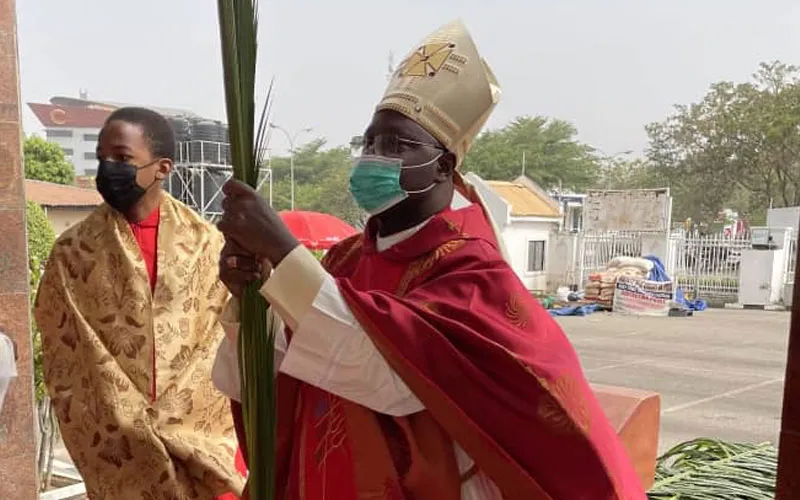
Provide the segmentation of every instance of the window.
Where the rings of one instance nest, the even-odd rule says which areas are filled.
[[[95,152],[85,152],[84,155],[84,159],[87,160],[96,160],[97,158],[97,153]]]
[[[73,136],[73,131],[69,129],[46,129],[46,138],[69,138]]]
[[[85,134],[84,133],[83,138],[86,141],[95,142],[98,140],[99,136],[98,134]]]
[[[545,255],[545,241],[543,240],[528,241],[528,259],[527,272],[540,272],[544,271]]]
[[[66,148],[62,147],[62,150],[65,156],[70,157],[72,157],[74,153],[73,149],[69,148]]]

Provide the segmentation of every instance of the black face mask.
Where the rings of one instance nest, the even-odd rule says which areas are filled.
[[[155,161],[143,166],[139,167],[125,163],[106,160],[100,160],[96,178],[96,187],[106,203],[121,213],[127,213],[144,195],[149,188],[156,180],[146,188],[139,186],[136,181],[137,170],[153,165]]]

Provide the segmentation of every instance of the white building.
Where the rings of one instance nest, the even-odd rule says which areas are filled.
[[[548,244],[551,232],[558,229],[562,219],[558,203],[535,183],[526,177],[521,177],[513,182],[495,181],[486,181],[471,173],[466,176],[479,192],[499,229],[511,261],[511,266],[528,289],[532,291],[543,291],[547,289]]]
[[[61,146],[67,159],[74,165],[77,176],[87,175],[91,176],[96,173],[97,163],[95,150],[99,131],[107,118],[115,109],[129,105],[121,103],[90,101],[85,93],[81,93],[81,98],[61,97],[52,97],[49,103],[28,103],[29,107],[45,129],[46,139]],[[168,117],[200,118],[196,114],[185,110],[169,108],[148,107]]]
[[[550,196],[560,207],[561,212],[563,215],[562,224],[559,230],[571,232],[580,232],[583,228],[583,214],[584,204],[587,196],[586,194],[564,193],[551,192]]]

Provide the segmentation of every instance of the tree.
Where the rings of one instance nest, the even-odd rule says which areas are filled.
[[[598,189],[640,189],[665,187],[665,182],[659,174],[658,170],[654,169],[645,161],[641,159],[631,159],[609,158],[604,160],[603,164],[599,169],[596,185],[594,187]]]
[[[560,187],[577,191],[582,191],[595,184],[598,173],[598,158],[593,154],[595,149],[578,141],[576,128],[568,122],[538,116],[536,117],[519,117],[501,129],[488,131],[479,136],[464,161],[463,170],[473,172],[486,179],[495,180],[513,180],[523,173],[523,154],[524,156],[524,173],[545,188]]]
[[[646,128],[650,141],[647,158],[669,182],[675,197],[675,212],[680,217],[692,217],[695,221],[712,222],[724,207],[760,218],[771,200],[774,206],[800,206],[800,68],[777,62],[762,63],[752,82],[740,84],[721,82],[713,85],[702,101],[686,106],[676,106],[676,112],[663,122],[650,124]]]
[[[513,180],[522,172],[522,155],[524,151],[526,174],[546,188],[561,186],[565,189],[580,191],[595,185],[597,179],[599,158],[594,154],[594,149],[577,141],[575,128],[567,122],[539,117],[520,117],[501,129],[487,132],[480,136],[466,159],[462,170],[475,172],[489,180]],[[326,149],[326,140],[318,139],[298,148],[295,154],[295,208],[299,210],[319,211],[332,214],[356,227],[363,227],[367,215],[357,206],[349,192],[349,176],[352,165],[351,151],[359,149],[364,141],[359,137],[353,137],[349,145]],[[290,206],[290,162],[288,157],[276,157],[271,160],[273,178],[272,195],[273,207],[277,210],[288,210]]]
[[[26,206],[27,239],[28,245],[31,305],[35,304],[35,295],[38,288],[39,279],[46,261],[55,242],[55,233],[47,218],[43,209],[33,201],[27,201]],[[34,354],[34,372],[35,392],[37,401],[41,401],[46,392],[43,375],[41,336],[33,318],[33,311],[31,311]]]
[[[295,155],[295,209],[329,213],[357,227],[362,226],[366,216],[355,203],[349,192],[349,175],[352,164],[349,147],[344,146],[323,150],[326,143],[323,139],[317,139],[298,149]],[[273,183],[273,207],[277,210],[288,210],[290,206],[290,160],[284,156],[272,159]]]
[[[24,158],[25,178],[61,184],[73,184],[75,176],[74,166],[65,158],[63,151],[59,145],[47,141],[39,136],[33,135],[26,138],[24,144]]]

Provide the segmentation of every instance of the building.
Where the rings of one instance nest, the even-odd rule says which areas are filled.
[[[45,129],[46,140],[60,145],[66,156],[73,164],[77,175],[92,175],[96,173],[97,161],[95,151],[99,131],[107,118],[113,111],[128,104],[88,100],[86,93],[82,92],[80,98],[62,97],[58,96],[51,98],[49,103],[28,103],[29,107]],[[186,127],[182,124],[191,121],[200,121],[224,127],[219,123],[203,119],[191,111],[171,108],[159,108],[147,106],[171,119],[179,136]],[[178,137],[178,141],[185,141],[186,137]],[[201,138],[205,140],[217,140],[216,135],[213,139]],[[222,143],[222,133],[218,138]]]
[[[559,204],[535,183],[526,177],[522,177],[512,182],[498,181],[486,181],[471,173],[466,177],[478,190],[499,230],[511,260],[511,266],[528,289],[532,291],[543,291],[547,289],[548,244],[551,232],[558,230],[562,220]]]
[[[175,167],[165,186],[169,193],[195,210],[204,217],[213,219],[221,214],[222,187],[232,174],[227,125],[222,122],[203,118],[189,110],[147,106],[170,120],[176,135],[176,152]],[[88,99],[86,93],[82,92],[80,98],[62,97],[53,97],[49,103],[27,103],[30,108],[44,127],[47,140],[60,145],[68,159],[74,164],[77,179],[92,179],[96,174],[97,162],[95,149],[99,131],[107,118],[116,109],[131,105],[122,103],[94,101]],[[271,169],[265,165],[261,170],[260,187],[271,180]]]
[[[95,208],[103,202],[102,198],[96,190],[34,180],[25,179],[25,190],[26,198],[39,204],[43,209],[53,229],[57,236],[72,226],[86,218]]]
[[[560,210],[563,215],[560,230],[570,232],[580,232],[583,228],[583,215],[584,205],[587,195],[585,194],[565,193],[551,192],[549,196],[557,202],[560,206]]]

